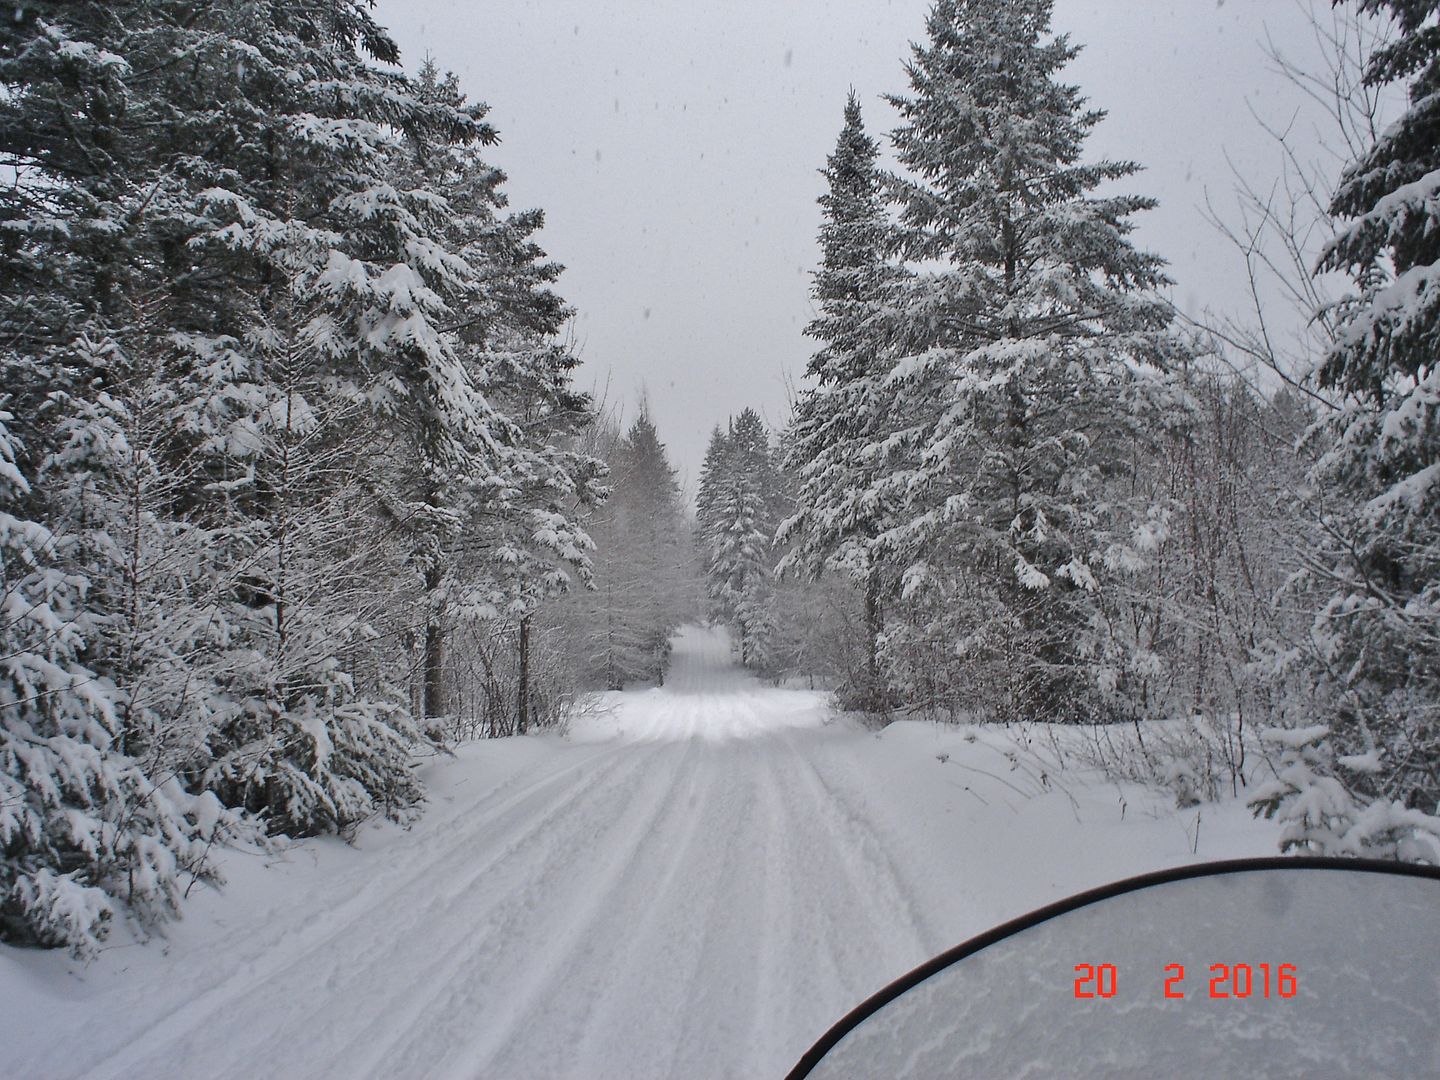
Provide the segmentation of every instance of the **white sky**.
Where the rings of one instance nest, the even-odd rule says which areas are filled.
[[[809,273],[817,261],[819,170],[835,142],[847,87],[856,87],[870,132],[884,144],[895,119],[880,95],[908,90],[902,67],[910,41],[923,38],[928,0],[732,0],[714,5],[657,0],[377,0],[376,17],[393,32],[411,71],[426,52],[458,76],[470,98],[488,102],[502,141],[488,156],[508,173],[512,207],[542,207],[547,221],[541,244],[566,267],[559,291],[578,311],[576,330],[585,364],[580,381],[631,415],[641,386],[690,496],[711,426],[749,405],[778,427],[814,344],[801,333],[811,316]],[[1271,71],[1260,43],[1266,32],[1300,60],[1315,53],[1304,0],[1056,0],[1054,26],[1085,48],[1064,75],[1110,115],[1092,138],[1089,156],[1137,159],[1147,170],[1124,187],[1160,199],[1161,207],[1139,219],[1138,242],[1170,260],[1176,300],[1186,311],[1243,307],[1242,264],[1202,215],[1206,190],[1219,205],[1233,203],[1230,161],[1262,181],[1279,173],[1279,155],[1248,110],[1283,123],[1304,105],[1302,95]]]

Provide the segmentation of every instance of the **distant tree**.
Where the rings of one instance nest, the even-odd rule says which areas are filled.
[[[780,476],[770,448],[768,432],[758,414],[748,407],[730,422],[727,432],[713,435],[702,476],[697,519],[709,594],[715,615],[733,627],[742,663],[762,671],[769,667],[775,627],[773,610],[772,543],[783,505]]]
[[[730,443],[725,431],[717,424],[712,430],[700,473],[696,504],[697,530],[695,540],[702,561],[707,567],[711,557],[710,544],[729,468],[728,457]]]
[[[567,601],[583,661],[595,682],[615,690],[637,681],[663,683],[668,664],[670,639],[677,627],[693,614],[689,602],[692,561],[686,540],[687,528],[675,474],[648,410],[645,406],[623,437],[616,430],[597,448],[609,466],[610,497],[605,505],[586,518],[586,528],[596,541],[594,591]]]

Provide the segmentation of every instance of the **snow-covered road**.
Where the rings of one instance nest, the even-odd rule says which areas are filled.
[[[959,940],[1058,896],[1141,870],[1192,861],[1196,811],[1178,815],[1144,794],[1046,769],[1046,751],[1019,756],[1002,735],[900,723],[878,736],[843,723],[827,724],[822,694],[766,688],[732,667],[723,634],[691,628],[680,636],[669,686],[606,697],[606,710],[577,724],[569,739],[544,737],[475,745],[430,769],[431,806],[409,833],[388,825],[366,828],[352,846],[333,840],[300,844],[280,859],[229,854],[229,888],[200,898],[166,941],[114,949],[86,969],[49,954],[0,949],[0,1076],[117,1077],[757,1077],[782,1075],[826,1026],[884,983]],[[1270,853],[1274,836],[1236,806],[1206,809],[1199,857]]]

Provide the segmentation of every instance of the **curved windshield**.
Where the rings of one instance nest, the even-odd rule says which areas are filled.
[[[1138,879],[1064,902],[960,946],[884,990],[831,1030],[790,1075],[831,1078],[1260,1076],[1354,1078],[1440,1076],[1440,872],[1395,864],[1317,859],[1275,859],[1194,868]]]

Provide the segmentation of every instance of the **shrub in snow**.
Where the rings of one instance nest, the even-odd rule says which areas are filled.
[[[1347,836],[1356,854],[1380,858],[1388,858],[1440,866],[1440,816],[1430,815],[1406,806],[1398,801],[1375,800],[1359,811]]]
[[[1260,737],[1281,754],[1273,779],[1258,786],[1248,802],[1253,812],[1281,823],[1281,851],[1316,855],[1391,858],[1440,865],[1440,819],[1394,801],[1358,799],[1352,790],[1353,781],[1372,777],[1384,769],[1379,752],[1337,758],[1328,726],[1320,724],[1291,729],[1266,729]],[[1340,776],[1349,774],[1352,783],[1343,782]]]
[[[1165,780],[1175,797],[1177,809],[1188,809],[1199,805],[1206,791],[1206,787],[1189,764],[1181,760],[1174,760],[1166,769]]]
[[[352,681],[337,671],[302,689],[293,689],[281,708],[264,709],[264,703],[232,721],[223,731],[228,747],[204,770],[204,786],[221,794],[227,803],[259,814],[271,832],[299,836],[346,830],[378,812],[399,821],[409,820],[424,794],[410,760],[421,737],[403,708],[357,697]]]
[[[1327,726],[1322,724],[1293,729],[1265,729],[1261,739],[1279,750],[1280,758],[1273,779],[1258,786],[1248,801],[1254,814],[1278,820],[1282,826],[1281,851],[1321,855],[1338,855],[1347,851],[1345,838],[1355,819],[1356,805],[1349,791],[1333,774],[1333,755]]]

